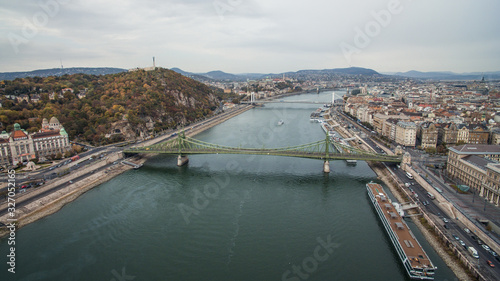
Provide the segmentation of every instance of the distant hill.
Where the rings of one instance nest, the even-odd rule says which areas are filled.
[[[412,78],[419,79],[445,80],[481,80],[483,76],[487,80],[491,80],[500,79],[500,71],[496,72],[483,72],[485,73],[477,72],[464,73],[444,72],[423,72],[413,70],[406,72],[398,72],[393,74],[393,75]]]
[[[379,73],[374,70],[365,68],[355,67],[352,67],[348,68],[337,68],[333,69],[313,70],[300,70],[296,72],[289,72],[285,74],[323,74],[327,73],[329,74],[350,75],[380,75]]]
[[[206,80],[207,79],[221,81],[245,81],[248,79],[252,80],[261,79],[267,77],[275,78],[276,77],[282,77],[284,75],[290,78],[305,79],[325,78],[325,76],[335,76],[362,75],[364,76],[381,75],[375,70],[357,67],[351,67],[349,68],[323,69],[324,70],[301,70],[294,72],[289,72],[274,74],[247,73],[241,74],[232,74],[221,71],[212,71],[205,73],[193,73],[182,70],[178,68],[172,68],[171,70],[200,81]]]
[[[222,71],[211,71],[204,74],[199,74],[214,80],[229,80],[234,81],[242,79],[242,77],[241,76],[232,74],[226,73]]]
[[[17,78],[34,77],[40,77],[57,76],[77,74],[101,75],[112,74],[128,71],[126,69],[116,68],[100,67],[102,68],[94,68],[76,67],[74,68],[63,68],[43,69],[31,71],[21,72],[6,72],[0,73],[0,80],[12,80]]]
[[[93,75],[79,74],[44,77],[29,77],[13,80],[1,81],[0,86],[0,97],[2,104],[0,111],[0,130],[11,131],[14,123],[19,123],[23,129],[31,133],[40,129],[42,118],[57,117],[72,139],[98,144],[102,144],[124,140],[133,140],[140,136],[147,136],[153,132],[158,132],[181,125],[187,125],[195,121],[213,114],[220,105],[220,97],[217,92],[204,84],[167,69],[159,68],[153,71],[140,70],[104,75]],[[32,101],[35,97],[39,102],[16,101],[7,98],[12,96],[27,95]]]

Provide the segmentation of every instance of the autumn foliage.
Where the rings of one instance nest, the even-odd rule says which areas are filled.
[[[220,102],[217,93],[206,85],[167,69],[159,69],[152,71],[139,70],[101,76],[80,74],[59,76],[23,78],[10,81],[0,81],[1,106],[0,111],[0,129],[11,131],[14,123],[19,123],[23,129],[32,132],[40,129],[42,119],[56,116],[62,124],[72,139],[94,143],[106,143],[123,139],[119,137],[108,137],[116,122],[125,122],[138,134],[148,134],[176,127],[181,123],[185,125],[213,114]],[[28,97],[28,101],[20,99]]]

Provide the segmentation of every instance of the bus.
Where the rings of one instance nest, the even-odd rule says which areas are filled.
[[[413,176],[408,172],[406,172],[406,176],[411,180],[413,179]]]

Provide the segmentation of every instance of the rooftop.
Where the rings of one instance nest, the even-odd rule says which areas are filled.
[[[465,157],[461,160],[463,160],[472,164],[477,167],[481,168],[482,170],[486,170],[486,165],[496,163],[495,161],[490,160],[486,158],[475,155],[470,155]]]
[[[57,136],[61,135],[59,130],[52,130],[50,131],[45,131],[37,133],[32,136],[33,139],[43,138]]]
[[[450,150],[458,154],[465,155],[474,154],[478,155],[491,154],[500,154],[500,146],[498,145],[480,145],[464,144],[466,145],[462,145],[449,148],[449,150]]]

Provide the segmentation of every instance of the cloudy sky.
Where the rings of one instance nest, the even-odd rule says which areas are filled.
[[[152,65],[152,56],[156,57],[157,65],[168,68],[177,67],[187,71],[200,72],[219,70],[234,73],[275,73],[305,69],[319,69],[355,66],[371,68],[381,72],[406,71],[410,70],[467,72],[500,71],[500,1],[496,0],[347,0],[156,0],[0,0],[0,72],[29,70],[60,67],[61,63],[66,67],[109,67],[132,68]]]

